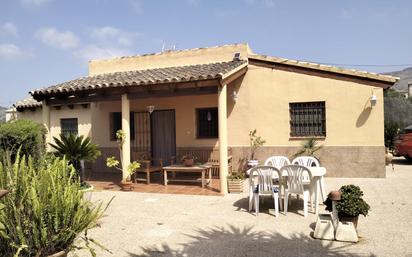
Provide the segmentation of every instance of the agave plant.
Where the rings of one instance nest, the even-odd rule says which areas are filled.
[[[92,143],[90,137],[79,136],[74,134],[61,134],[60,139],[53,137],[55,144],[49,143],[56,151],[57,156],[63,157],[79,171],[80,169],[80,160],[89,161],[93,161],[97,159],[101,154],[96,144]]]

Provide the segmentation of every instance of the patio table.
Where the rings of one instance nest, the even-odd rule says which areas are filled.
[[[312,176],[312,180],[310,184],[311,190],[311,192],[314,192],[315,196],[315,213],[318,214],[319,197],[319,193],[322,197],[323,202],[324,201],[326,200],[326,196],[324,180],[324,176],[327,173],[326,168],[322,167],[307,167],[311,172]],[[282,177],[284,178],[279,181],[280,188],[279,193],[280,191],[280,200],[283,193],[284,195],[284,188],[286,185],[287,179],[286,181],[287,173],[283,172]],[[248,176],[250,172],[250,170],[249,169],[247,172]]]
[[[203,165],[195,165],[191,166],[179,165],[172,165],[163,167],[164,179],[164,183],[165,187],[167,185],[169,181],[188,182],[198,182],[198,179],[178,179],[174,178],[172,179],[168,179],[167,172],[182,173],[201,173],[201,184],[202,188],[204,188],[206,184],[210,184],[212,180],[211,170],[212,166],[213,165],[209,165],[205,164]],[[206,180],[206,173],[208,173],[208,180]]]

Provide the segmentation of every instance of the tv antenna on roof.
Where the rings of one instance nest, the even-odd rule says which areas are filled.
[[[175,51],[176,49],[176,45],[174,44],[168,45],[164,42],[163,41],[162,48],[162,52],[168,52]]]

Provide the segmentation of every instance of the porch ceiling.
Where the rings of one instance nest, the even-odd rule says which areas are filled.
[[[160,88],[169,90],[177,88],[181,84],[187,84],[182,88],[210,87],[211,83],[206,82],[211,81],[224,80],[231,76],[241,69],[247,66],[247,60],[232,60],[234,61],[207,64],[184,66],[180,66],[164,68],[141,70],[111,73],[84,77],[29,92],[35,100],[39,101],[56,97],[59,98],[66,96],[72,97],[75,95],[84,96],[90,93],[95,95],[99,92],[110,90],[115,93],[133,92],[137,93],[144,91],[156,90]],[[213,83],[215,89],[217,84]],[[105,95],[111,95],[106,92]]]

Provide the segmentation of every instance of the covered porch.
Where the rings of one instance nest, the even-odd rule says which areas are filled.
[[[110,184],[116,189],[116,183],[128,176],[127,168],[131,161],[138,160],[138,155],[143,152],[153,161],[152,165],[158,165],[155,159],[162,159],[165,165],[172,164],[171,159],[187,153],[187,149],[194,151],[199,148],[206,148],[211,149],[219,169],[215,169],[213,182],[204,189],[195,184],[162,185],[160,175],[154,174],[150,185],[138,182],[135,190],[140,190],[177,193],[181,191],[195,194],[210,193],[227,194],[227,183],[226,178],[229,171],[229,161],[219,161],[229,159],[227,128],[228,102],[231,98],[228,94],[228,87],[247,72],[247,61],[235,59],[229,62],[145,70],[110,73],[87,77],[67,82],[48,88],[32,92],[33,97],[43,103],[43,122],[49,130],[47,141],[51,141],[50,128],[50,111],[65,106],[81,105],[87,110],[91,129],[89,134],[94,142],[101,146],[103,154],[99,160],[93,164],[89,173],[89,181],[104,190]],[[198,129],[195,125],[198,118],[195,114],[198,108],[217,107],[217,138],[198,138]],[[105,158],[114,155],[123,159],[123,174],[102,171],[107,169],[105,165]],[[122,156],[118,156],[115,139],[112,132],[122,128],[126,136],[123,147]],[[112,119],[117,119],[120,125],[116,126]],[[113,118],[113,113],[117,113],[117,118]],[[199,162],[204,162],[203,156]],[[207,113],[207,120],[211,114]]]

